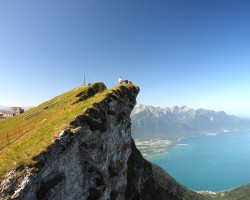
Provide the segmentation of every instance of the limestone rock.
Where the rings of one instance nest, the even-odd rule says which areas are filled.
[[[192,199],[190,197],[199,198],[199,195],[184,188],[158,168],[153,165],[144,159],[136,148],[133,140],[131,136],[131,125],[130,114],[136,103],[136,97],[139,91],[138,86],[128,87],[121,86],[121,90],[113,90],[113,93],[101,102],[88,109],[81,116],[76,116],[74,121],[71,122],[72,129],[68,129],[63,131],[46,152],[37,157],[39,172],[33,172],[32,168],[27,167],[17,169],[8,173],[0,186],[1,193],[0,198],[23,199],[27,200],[44,199],[53,200],[58,199],[69,200],[78,199],[87,200],[138,199],[144,200],[149,199],[183,199],[189,191],[192,195],[186,199]]]

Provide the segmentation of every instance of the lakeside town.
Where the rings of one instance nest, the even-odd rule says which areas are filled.
[[[149,155],[160,153],[164,152],[172,146],[172,142],[169,140],[161,140],[157,139],[145,141],[142,141],[135,139],[135,142],[136,146],[140,151],[144,158],[145,158]]]
[[[11,110],[9,111],[0,111],[0,119],[8,118],[14,116],[24,113],[24,109],[20,107],[11,107]]]

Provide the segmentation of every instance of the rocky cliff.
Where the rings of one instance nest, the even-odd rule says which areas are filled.
[[[134,85],[127,86],[122,84],[118,89],[114,89],[109,93],[105,99],[98,103],[95,103],[72,121],[69,128],[63,131],[60,135],[46,151],[35,158],[37,162],[36,167],[32,166],[21,166],[5,175],[5,179],[1,182],[0,189],[1,192],[0,199],[23,199],[27,200],[42,199],[84,199],[88,200],[101,199],[105,200],[110,199],[139,199],[143,200],[152,199],[202,199],[202,197],[179,184],[160,168],[145,160],[137,149],[131,136],[131,125],[130,114],[136,103],[136,97],[139,91],[138,87]]]

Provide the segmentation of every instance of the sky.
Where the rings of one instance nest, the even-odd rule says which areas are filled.
[[[142,104],[162,107],[177,106],[187,106],[194,109],[203,108],[218,111],[224,111],[229,114],[250,118],[250,0],[69,0],[45,0],[41,1],[27,0],[0,0],[0,105],[11,106],[36,106],[43,102],[83,84],[85,76],[88,83],[104,82],[108,88],[117,85],[120,76],[137,84],[140,88],[140,92],[137,98],[137,102]]]

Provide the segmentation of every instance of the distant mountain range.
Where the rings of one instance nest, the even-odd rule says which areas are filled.
[[[156,139],[167,139],[174,140],[189,137],[196,136],[202,134],[209,134],[216,133],[224,131],[225,132],[235,130],[243,130],[250,129],[250,120],[237,117],[232,115],[228,115],[222,111],[217,112],[215,111],[203,109],[197,109],[197,110],[186,107],[188,106],[177,107],[179,106],[163,108],[143,105],[138,103],[134,108],[131,114],[132,126],[132,134],[135,139],[145,140]]]

